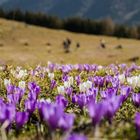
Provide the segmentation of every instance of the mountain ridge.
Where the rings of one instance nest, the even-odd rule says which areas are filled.
[[[138,0],[122,0],[124,1],[118,0],[77,0],[73,1],[69,0],[23,0],[1,0],[0,5],[3,8],[7,10],[17,9],[21,9],[22,11],[26,11],[39,12],[46,13],[48,14],[57,16],[61,18],[75,17],[76,16],[85,18],[96,19],[101,19],[109,17],[113,19],[115,22],[119,23],[136,24],[140,24],[140,15],[139,17],[140,13],[139,6],[140,8],[140,1]]]

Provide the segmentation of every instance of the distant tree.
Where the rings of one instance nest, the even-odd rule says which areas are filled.
[[[0,9],[0,17],[5,17],[5,13],[3,9]]]
[[[104,35],[113,35],[114,27],[115,26],[111,18],[107,18],[105,19],[100,21],[100,22],[102,29],[101,33]]]
[[[140,24],[137,28],[138,38],[139,40],[140,38]]]
[[[120,25],[116,24],[115,26],[113,35],[117,37],[123,37],[128,38],[128,27],[124,25]]]
[[[79,18],[75,17],[77,18],[70,18],[66,20],[64,20],[64,29],[69,30],[75,32],[81,32],[82,28],[84,24],[81,18],[77,17]]]
[[[18,9],[16,10],[15,10],[13,14],[15,14],[13,16],[14,20],[23,21],[24,21],[24,13],[20,11],[22,10]]]
[[[54,16],[50,16],[46,17],[46,26],[51,28],[60,29],[62,27],[62,23],[60,19],[58,17]]]
[[[110,17],[103,20],[97,21],[89,19],[85,19],[78,17],[71,18],[65,19],[61,19],[55,16],[49,16],[49,15],[38,12],[39,13],[27,12],[23,12],[18,9],[16,10],[12,10],[8,11],[1,9],[0,10],[0,17],[7,18],[5,19],[10,19],[20,21],[22,21],[28,24],[31,24],[46,27],[56,29],[63,29],[74,32],[81,33],[91,34],[102,35],[115,36],[121,38],[119,37],[132,38],[139,38],[140,40],[140,26],[134,27],[136,26],[131,26],[115,24]]]
[[[137,27],[133,26],[131,27],[129,27],[128,30],[128,37],[131,38],[136,38],[137,39],[138,38],[138,34]]]

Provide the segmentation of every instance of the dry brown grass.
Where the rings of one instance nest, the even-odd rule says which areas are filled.
[[[49,61],[60,63],[96,63],[100,64],[121,63],[128,63],[128,59],[135,57],[140,57],[140,41],[131,39],[119,39],[114,37],[98,36],[89,35],[72,33],[61,30],[55,30],[28,25],[21,23],[0,19],[0,43],[4,45],[0,49],[0,63],[5,63],[19,65],[32,65],[40,63],[45,65]],[[72,41],[71,49],[71,53],[67,54],[64,53],[62,43],[68,36]],[[100,39],[104,38],[108,47],[104,49],[99,48]],[[123,49],[115,49],[116,45],[117,46],[121,44],[123,47]],[[76,43],[79,42],[81,47],[76,50]],[[48,50],[51,50],[51,53],[48,53]],[[50,46],[46,45],[50,42]]]

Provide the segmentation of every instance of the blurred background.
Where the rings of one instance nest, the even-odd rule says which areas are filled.
[[[62,0],[0,0],[0,64],[27,65],[45,64],[50,61],[63,64],[70,63],[74,64],[79,63],[95,63],[105,65],[113,63],[140,63],[140,15],[140,1],[138,0],[122,0],[124,1],[118,0]]]

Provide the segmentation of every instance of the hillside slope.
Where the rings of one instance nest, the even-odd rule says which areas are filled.
[[[140,41],[137,40],[119,39],[111,37],[89,35],[72,33],[61,30],[54,30],[33,26],[28,25],[24,23],[21,23],[0,19],[0,63],[18,64],[21,65],[29,64],[32,65],[40,63],[44,64],[50,61],[58,63],[89,63],[108,64],[117,62],[120,63],[124,62],[128,63],[128,59],[135,57],[140,57]],[[64,53],[62,42],[67,38],[71,39],[72,43],[70,50],[71,52],[69,54]],[[101,38],[106,41],[106,50],[99,47]],[[123,47],[122,49],[118,49],[114,48],[118,45],[122,45]],[[79,43],[81,48],[76,49],[76,44]]]

